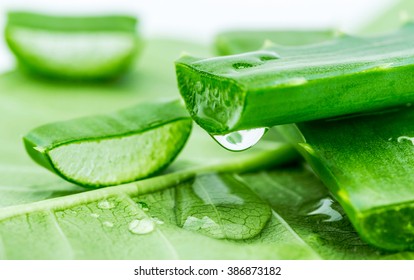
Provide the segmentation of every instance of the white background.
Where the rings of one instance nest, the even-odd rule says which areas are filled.
[[[218,32],[226,29],[237,28],[321,28],[325,27],[336,28],[348,32],[353,31],[376,15],[390,7],[397,0],[242,0],[152,0],[148,1],[130,0],[119,0],[115,1],[103,0],[68,0],[64,1],[44,0],[0,0],[0,37],[4,26],[5,12],[9,9],[26,9],[63,14],[118,13],[126,13],[138,15],[141,21],[140,30],[146,37],[163,36],[195,40],[207,42]],[[0,71],[12,67],[13,60],[5,45],[4,40],[0,40]]]

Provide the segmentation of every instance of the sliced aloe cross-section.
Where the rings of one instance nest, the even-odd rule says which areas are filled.
[[[225,134],[235,131],[317,119],[381,108],[414,101],[414,77],[411,73],[414,69],[414,24],[408,24],[396,32],[372,38],[360,38],[349,36],[344,36],[318,44],[299,46],[270,46],[262,50],[242,54],[204,59],[185,55],[176,62],[176,70],[179,87],[188,109],[195,121],[211,134]]]
[[[414,110],[410,107],[394,108],[384,112],[366,114],[354,118],[347,117],[334,120],[322,120],[282,126],[278,128],[292,140],[303,155],[343,207],[348,216],[362,238],[369,243],[383,249],[394,250],[414,250],[414,227],[413,223],[414,215]]]
[[[192,121],[178,101],[161,103],[145,103],[110,114],[87,117],[48,124],[34,129],[24,137],[24,143],[29,154],[35,161],[68,180],[81,185],[97,187],[120,184],[146,177],[162,169],[172,162],[184,145],[191,131]]]
[[[100,16],[82,17],[54,16],[25,12],[9,12],[5,33],[6,41],[22,66],[34,72],[53,77],[69,79],[79,79],[83,80],[112,78],[126,70],[139,50],[141,43],[137,35],[136,29],[137,19],[130,16]]]

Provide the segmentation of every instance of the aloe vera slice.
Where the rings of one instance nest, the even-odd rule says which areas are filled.
[[[162,169],[172,162],[184,145],[191,131],[192,121],[177,100],[165,103],[144,103],[112,114],[93,116],[48,124],[34,129],[24,137],[24,143],[27,151],[34,160],[67,180],[84,186],[99,187],[124,183],[146,177]]]
[[[24,68],[36,73],[56,78],[84,80],[93,79],[106,79],[115,77],[126,70],[139,50],[141,43],[136,33],[137,18],[126,16],[104,16],[82,17],[66,17],[45,15],[33,13],[15,11],[17,12],[9,12],[5,32],[6,41],[20,63]]]
[[[352,118],[348,117],[335,120],[322,120],[282,126],[278,128],[293,141],[297,143],[297,147],[343,207],[361,237],[367,242],[380,248],[391,250],[414,250],[414,229],[413,225],[414,211],[414,125],[414,110],[410,107],[404,108],[394,108],[384,112],[367,114]]]
[[[223,32],[217,35],[215,39],[215,46],[216,50],[219,55],[229,55],[253,51],[260,49],[267,40],[281,45],[292,46],[311,44],[322,42],[334,37],[339,33],[332,30],[235,30],[231,31]]]
[[[380,37],[360,38],[345,36],[319,44],[293,47],[273,46],[258,51],[235,55],[203,59],[184,55],[176,63],[176,72],[180,91],[186,103],[187,108],[194,120],[210,134],[225,134],[230,132],[324,118],[374,109],[405,103],[414,100],[414,78],[411,74],[414,68],[414,24],[409,24],[397,31]]]

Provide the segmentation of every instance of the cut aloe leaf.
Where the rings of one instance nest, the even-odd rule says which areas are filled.
[[[142,104],[111,114],[87,117],[44,125],[33,130],[24,137],[24,142],[27,152],[35,161],[66,179],[80,185],[96,187],[115,185],[144,178],[162,169],[172,162],[184,145],[191,131],[192,121],[178,101],[164,103],[152,103]]]
[[[380,248],[391,250],[414,250],[414,229],[413,225],[414,209],[414,124],[414,110],[410,107],[391,109],[387,112],[367,114],[352,118],[349,117],[335,120],[324,120],[281,126],[281,131],[297,144],[298,149],[308,161],[343,207],[360,235],[365,241]]]
[[[141,43],[136,33],[137,18],[126,16],[60,17],[26,12],[19,12],[9,12],[5,32],[6,41],[20,63],[24,68],[36,73],[56,78],[84,80],[112,78],[119,75],[126,70],[141,47]]]
[[[395,32],[381,37],[363,38],[345,36],[319,44],[294,47],[272,46],[262,50],[236,55],[204,59],[184,55],[176,63],[176,71],[179,87],[187,108],[194,120],[210,134],[226,134],[230,132],[324,118],[391,106],[408,102],[414,100],[414,78],[411,74],[414,68],[414,24],[409,24]]]
[[[217,35],[215,39],[215,44],[216,52],[220,55],[229,55],[253,51],[260,49],[267,40],[282,45],[292,46],[319,43],[335,37],[338,33],[332,30],[235,30],[231,31],[223,32]]]

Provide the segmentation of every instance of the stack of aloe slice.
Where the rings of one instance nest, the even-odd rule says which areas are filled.
[[[414,101],[414,24],[409,23],[396,31],[381,36],[365,38],[344,35],[321,43],[302,46],[284,46],[267,44],[264,49],[227,56],[204,59],[186,55],[177,61],[176,66],[179,86],[188,110],[196,122],[211,134],[230,134],[238,131],[277,126],[282,134],[297,148],[342,206],[361,237],[367,242],[377,247],[389,250],[414,250],[414,177],[414,156],[414,113],[410,102]],[[229,45],[228,49],[238,50]]]

